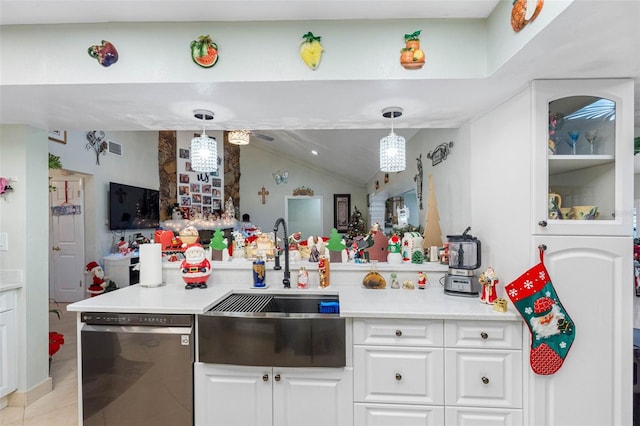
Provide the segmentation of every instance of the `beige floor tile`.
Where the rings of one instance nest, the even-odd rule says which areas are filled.
[[[8,406],[0,411],[0,426],[21,425],[23,420],[24,412],[24,407],[16,407]]]
[[[65,405],[67,406],[62,406],[44,414],[31,417],[25,417],[23,424],[23,426],[78,426],[77,411],[77,405]]]

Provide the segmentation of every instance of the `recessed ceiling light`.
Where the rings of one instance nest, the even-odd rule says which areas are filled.
[[[315,150],[312,150],[311,152],[312,154],[317,156],[318,154],[319,153]]]

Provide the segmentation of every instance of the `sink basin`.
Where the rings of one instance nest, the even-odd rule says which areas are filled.
[[[346,366],[345,319],[340,317],[338,313],[324,313],[320,311],[332,310],[339,302],[338,295],[292,294],[246,294],[236,293],[229,296],[214,306],[210,311],[197,317],[198,327],[198,352],[199,362],[259,366],[294,367],[342,367]]]

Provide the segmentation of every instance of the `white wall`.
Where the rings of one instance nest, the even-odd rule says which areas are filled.
[[[96,156],[95,151],[87,149],[86,131],[68,131],[66,144],[50,141],[48,145],[49,152],[59,156],[64,169],[88,175],[85,179],[85,226],[86,262],[94,260],[102,264],[102,257],[110,253],[113,242],[123,235],[127,238],[133,233],[140,232],[148,236],[153,234],[153,230],[136,230],[123,232],[110,232],[108,226],[108,189],[110,181],[153,189],[159,189],[158,156],[158,131],[140,132],[106,132],[106,139],[122,144],[122,157],[111,154],[100,155],[100,165],[96,165]]]
[[[368,183],[367,188],[370,194],[375,194],[372,198],[372,203],[383,203],[388,198],[416,188],[414,178],[418,172],[417,165],[417,157],[422,153],[423,175],[423,209],[417,212],[412,211],[411,216],[417,215],[419,219],[419,224],[424,226],[428,204],[429,192],[429,176],[432,176],[440,220],[439,222],[442,233],[442,241],[446,242],[446,235],[462,233],[471,223],[469,207],[470,154],[468,129],[464,127],[460,129],[424,129],[420,131],[406,143],[407,155],[407,168],[402,172],[389,174],[389,182],[384,184],[384,173],[380,172]],[[427,154],[439,145],[450,141],[454,142],[447,159],[433,167],[431,160],[427,158]],[[376,179],[381,187],[376,191],[375,186]]]
[[[323,223],[324,235],[328,236],[333,226],[333,194],[351,194],[351,211],[356,205],[361,212],[366,215],[366,190],[364,186],[356,185],[344,179],[332,176],[321,170],[311,168],[296,161],[259,148],[254,143],[240,147],[240,214],[249,213],[252,222],[264,231],[271,230],[277,218],[284,217],[285,197],[293,195],[293,189],[303,186],[312,189],[315,196],[323,196]],[[289,173],[288,183],[277,185],[272,174],[286,169]],[[263,186],[269,192],[265,204],[261,204],[261,197],[257,194]],[[289,233],[296,232],[292,228]]]
[[[0,285],[23,284],[18,291],[18,369],[17,373],[18,391],[25,392],[48,381],[48,280],[48,217],[47,138],[46,132],[25,126],[13,125],[2,125],[0,129],[0,176],[14,179],[13,192],[6,195],[6,199],[0,198],[0,232],[7,232],[9,251],[0,251]],[[6,282],[17,274],[17,283]]]

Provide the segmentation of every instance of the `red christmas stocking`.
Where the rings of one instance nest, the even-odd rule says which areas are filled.
[[[526,321],[531,333],[531,343],[530,364],[533,371],[540,375],[552,375],[561,368],[575,337],[575,328],[574,324],[560,302],[543,262],[543,248],[540,248],[540,262],[505,287],[507,294],[519,312]]]

